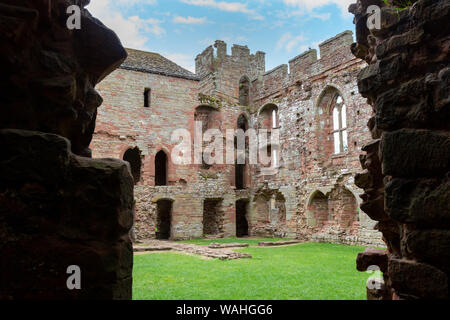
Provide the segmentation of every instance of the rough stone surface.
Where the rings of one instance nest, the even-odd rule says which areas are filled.
[[[131,299],[133,254],[129,232],[132,226],[134,204],[133,183],[127,162],[112,159],[94,160],[82,157],[91,155],[89,147],[94,130],[97,111],[103,100],[93,87],[124,61],[126,53],[115,34],[83,9],[88,0],[19,1],[5,0],[0,2],[0,59],[2,63],[2,76],[0,80],[0,145],[2,150],[0,160],[0,299]],[[81,30],[69,30],[66,25],[67,9],[70,5],[81,5]],[[68,268],[74,264],[81,268],[81,290],[68,290]]]
[[[403,260],[394,259],[390,259],[388,273],[391,280],[392,287],[395,291],[396,295],[405,299],[448,299],[448,278],[445,273],[434,267],[426,264]]]
[[[358,254],[357,261],[357,270],[363,272],[368,271],[370,266],[377,266],[384,274],[387,270],[388,266],[388,256],[386,250],[374,249],[369,248],[362,253]]]
[[[366,266],[377,263],[385,268],[386,260],[389,267],[384,274],[385,288],[380,292],[368,292],[368,299],[449,299],[449,232],[450,163],[449,104],[450,18],[450,2],[445,0],[426,0],[410,1],[414,4],[402,10],[396,10],[398,1],[387,5],[383,1],[360,0],[349,9],[355,16],[357,43],[352,45],[353,54],[369,63],[358,75],[359,91],[373,107],[375,113],[368,124],[374,140],[362,149],[367,153],[361,156],[361,163],[364,171],[355,177],[356,184],[364,189],[362,209],[374,220],[379,221],[377,228],[381,232],[388,248],[386,255],[369,252],[357,256],[358,270],[363,271]],[[381,30],[369,30],[366,23],[368,6],[374,4],[381,7]]]
[[[243,247],[241,248],[249,247],[249,244],[241,243],[222,243],[224,244],[217,243],[213,243],[208,246],[208,247],[213,249],[230,248],[236,248]]]
[[[140,244],[134,246],[134,251],[137,252],[172,251],[182,252],[182,253],[199,255],[206,258],[225,260],[231,260],[253,258],[250,254],[241,252],[237,252],[229,249],[226,249],[230,246],[206,246],[167,241],[149,240],[151,241],[145,241],[144,245]],[[233,247],[245,247],[241,244]]]
[[[302,243],[299,241],[291,240],[293,241],[284,241],[266,242],[262,242],[258,243],[258,246],[267,247],[275,246],[279,246],[290,245]]]

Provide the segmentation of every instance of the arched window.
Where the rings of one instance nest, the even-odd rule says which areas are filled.
[[[267,148],[267,155],[269,159],[270,157],[270,163],[269,167],[274,168],[278,168],[279,164],[278,162],[279,160],[279,154],[278,147],[276,146],[268,145]]]
[[[131,149],[130,147],[125,153],[123,157],[123,160],[128,162],[130,165],[131,172],[134,180],[135,185],[136,184],[140,181],[141,175],[141,168],[142,164],[141,157],[141,153],[139,149],[137,148]]]
[[[275,129],[279,127],[278,108],[275,104],[267,104],[260,110],[259,115],[259,128],[262,129]]]
[[[272,128],[274,129],[278,128],[278,111],[275,107],[272,111]]]
[[[249,97],[250,93],[250,82],[248,78],[249,77],[243,76],[245,77],[242,77],[239,83],[239,104],[243,106],[248,106],[250,101]]]
[[[168,158],[165,152],[161,150],[156,154],[155,161],[155,186],[166,186],[168,183]]]
[[[348,151],[348,142],[347,123],[346,106],[342,97],[338,94],[334,97],[333,118],[333,129],[332,133],[334,138],[334,150],[335,154],[343,153]]]
[[[320,159],[327,159],[334,154],[341,154],[348,151],[347,111],[347,107],[342,95],[337,88],[328,85],[322,92],[318,100],[315,119],[316,123],[316,131],[315,136],[318,142],[316,145],[317,157]]]

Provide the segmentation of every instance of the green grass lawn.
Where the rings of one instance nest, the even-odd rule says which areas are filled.
[[[269,248],[251,248],[236,250],[252,254],[253,258],[233,261],[208,260],[179,253],[160,253],[140,255],[135,255],[133,277],[133,298],[137,300],[244,300],[311,300],[365,300],[366,296],[365,284],[370,275],[356,271],[355,262],[357,253],[364,251],[363,247],[316,243],[305,243],[293,246]]]
[[[199,245],[208,245],[212,243],[247,243],[251,246],[257,246],[259,242],[265,242],[286,241],[291,240],[293,239],[279,238],[256,238],[258,239],[250,238],[227,238],[225,239],[198,239],[183,241],[179,241],[182,243],[187,243]]]

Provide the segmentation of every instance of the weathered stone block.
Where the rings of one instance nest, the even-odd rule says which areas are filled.
[[[420,261],[431,263],[438,266],[439,268],[447,273],[450,272],[450,230],[420,230],[418,231],[412,231],[407,233],[406,238],[406,246],[408,253]]]
[[[419,27],[418,28],[412,29],[402,34],[391,37],[387,39],[381,43],[376,47],[376,52],[378,59],[383,59],[388,55],[394,53],[400,53],[408,46],[412,46],[418,44],[423,38],[425,34],[424,30]],[[395,20],[395,13],[393,16]],[[382,12],[385,14],[387,12]]]
[[[428,130],[422,130],[402,129],[397,131],[384,133],[381,146],[383,158],[382,160],[383,174],[401,177],[424,177],[444,174],[450,169],[450,138],[448,134],[444,132],[436,132]]]
[[[388,264],[388,254],[386,250],[376,249],[370,249],[370,248],[361,253],[358,254],[356,263],[357,265],[357,270],[363,272],[368,271],[369,266],[376,266],[380,268],[380,271],[384,273],[387,272]]]
[[[382,85],[380,74],[380,68],[378,62],[377,64],[373,64],[366,67],[358,74],[358,87],[359,91],[364,97],[368,97],[370,93],[374,92],[380,89]]]
[[[392,282],[392,286],[400,297],[403,295],[409,298],[432,299],[448,299],[449,294],[448,289],[448,279],[446,274],[431,265],[404,260],[394,259],[390,259],[388,269],[389,276]]]
[[[133,222],[133,181],[126,163],[119,160],[94,160],[75,156],[70,151],[70,143],[62,137],[43,133],[18,130],[0,130],[0,144],[5,152],[0,159],[0,171],[2,175],[0,186],[0,243],[2,250],[2,258],[0,262],[0,299],[131,299],[131,276],[133,260],[132,245],[128,234]],[[81,269],[82,289],[71,291],[66,286],[67,275],[66,270],[70,265],[78,265]]]
[[[390,131],[395,130],[402,127],[417,128],[423,127],[426,122],[431,120],[438,115],[432,113],[433,108],[430,104],[430,98],[429,100],[430,90],[426,85],[424,79],[419,79],[408,82],[399,86],[394,89],[385,92],[379,95],[375,103],[376,115],[376,126],[380,129]]]
[[[442,181],[437,179],[419,180],[394,179],[387,183],[385,191],[386,197],[386,208],[391,218],[404,223],[412,223],[417,224],[423,227],[446,228],[450,227],[450,182],[446,180]]]
[[[12,186],[22,186],[25,182],[30,183],[38,183],[44,185],[49,188],[56,188],[63,183],[69,174],[68,169],[70,158],[67,150],[70,149],[70,142],[60,136],[55,135],[22,130],[11,130],[0,130],[0,144],[2,147],[2,152],[0,156],[0,175],[2,178],[0,182],[1,187]],[[45,170],[42,168],[53,168],[50,170]]]

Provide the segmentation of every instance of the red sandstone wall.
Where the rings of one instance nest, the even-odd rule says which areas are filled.
[[[217,54],[210,47],[197,57],[197,70],[202,78],[200,82],[119,69],[98,87],[105,100],[104,107],[100,110],[97,129],[92,145],[94,156],[121,157],[127,148],[136,146],[142,151],[143,177],[136,188],[137,213],[135,227],[138,240],[155,236],[156,202],[161,199],[173,200],[172,225],[172,239],[203,237],[203,200],[208,199],[220,199],[223,222],[222,236],[236,235],[236,201],[243,198],[249,202],[247,217],[250,235],[280,236],[348,243],[381,244],[380,235],[373,230],[374,222],[358,210],[360,190],[354,186],[353,177],[358,170],[360,147],[371,139],[366,124],[372,113],[371,108],[357,92],[356,76],[366,63],[354,58],[345,43],[352,42],[351,33],[345,32],[321,45],[322,57],[318,61],[314,50],[290,60],[291,74],[285,65],[264,74],[263,52],[252,56],[245,47],[234,46],[232,55],[227,55],[224,42],[216,42]],[[224,134],[227,129],[236,129],[239,116],[245,114],[251,128],[258,128],[264,114],[258,111],[269,102],[278,107],[281,142],[281,169],[273,176],[262,176],[260,165],[247,166],[247,190],[235,191],[235,165],[215,165],[207,169],[199,165],[176,166],[169,162],[169,187],[154,187],[154,156],[162,148],[170,154],[172,147],[170,136],[174,129],[188,128],[193,136],[196,107],[209,104],[214,110],[210,128],[220,129]],[[322,112],[319,103],[324,91],[329,86],[339,91],[347,106],[349,150],[339,155],[333,154],[332,117]],[[326,196],[330,207],[323,217],[329,217],[331,210],[336,213],[332,221],[324,221],[321,228],[308,224],[309,206],[312,194],[319,189]],[[237,106],[240,77],[248,75],[252,81],[250,106]],[[143,92],[145,87],[152,88],[152,105],[148,109],[143,107]]]
[[[365,65],[363,61],[354,58],[347,44],[352,42],[351,33],[347,32],[339,35],[321,45],[321,59],[317,60],[315,50],[310,51],[290,61],[291,74],[287,74],[287,66],[277,68],[267,73],[254,89],[254,102],[256,106],[262,107],[270,103],[278,106],[282,150],[280,174],[270,178],[269,186],[276,189],[285,188],[292,190],[296,193],[293,202],[295,207],[292,213],[295,217],[288,228],[297,230],[297,237],[310,239],[312,234],[315,240],[351,243],[362,243],[382,245],[380,234],[373,230],[374,222],[358,209],[362,191],[354,185],[353,175],[358,172],[360,151],[362,146],[371,140],[366,124],[372,113],[372,109],[358,93],[356,76]],[[318,190],[326,194],[331,204],[335,188],[344,188],[353,194],[354,206],[347,210],[341,210],[337,204],[330,205],[329,211],[342,212],[335,217],[335,221],[326,224],[328,228],[319,230],[308,224],[308,205],[313,194]],[[341,94],[347,107],[348,151],[338,155],[334,155],[333,137],[330,132],[333,126],[332,115],[326,114],[319,106],[324,91],[329,87],[334,88]],[[337,222],[350,214],[359,215],[360,222],[344,227]],[[253,179],[255,185],[262,184],[267,177],[260,177],[256,175]],[[355,229],[359,230],[355,235]]]

